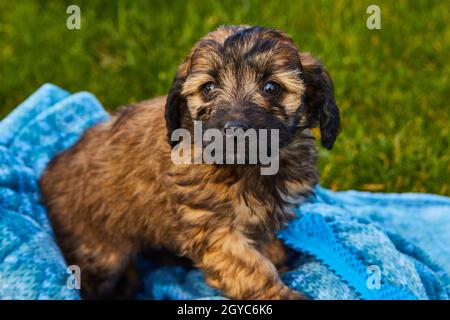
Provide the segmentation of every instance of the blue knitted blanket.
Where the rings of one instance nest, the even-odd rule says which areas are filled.
[[[285,283],[314,299],[450,299],[450,197],[425,194],[375,194],[355,191],[333,192],[317,186],[313,196],[297,210],[297,218],[278,234],[290,250],[289,271],[281,276]],[[0,299],[79,299],[79,291],[66,284],[71,274],[55,241],[44,207],[40,202],[38,179],[53,156],[74,144],[85,130],[96,123],[107,120],[109,116],[94,96],[85,92],[73,94],[47,83],[0,122]],[[141,259],[139,266],[143,285],[136,299],[177,299],[220,298],[220,292],[206,286],[201,270],[159,265],[149,259]]]

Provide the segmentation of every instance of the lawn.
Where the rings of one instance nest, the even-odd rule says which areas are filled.
[[[296,40],[302,50],[311,52],[325,63],[334,81],[337,102],[341,109],[343,130],[332,151],[320,150],[321,185],[337,190],[352,189],[395,192],[429,192],[450,195],[449,117],[450,113],[449,63],[450,47],[450,11],[447,1],[299,1],[271,1],[267,0],[231,1],[54,1],[16,1],[0,0],[0,118],[4,116],[43,83],[51,82],[72,91],[92,91],[111,112],[121,105],[158,95],[166,94],[176,68],[190,48],[202,35],[222,24],[253,24],[273,26],[286,31]],[[67,30],[66,25],[66,7],[71,4],[78,4],[81,9],[81,30]],[[374,2],[381,7],[381,30],[366,29],[366,8]]]

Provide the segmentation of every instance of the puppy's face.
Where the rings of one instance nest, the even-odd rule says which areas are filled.
[[[308,54],[301,55],[291,39],[284,34],[273,29],[257,27],[222,27],[205,37],[194,47],[186,61],[180,67],[167,101],[166,116],[169,136],[174,129],[189,125],[193,120],[202,121],[204,130],[214,128],[224,131],[229,128],[250,129],[279,129],[280,147],[288,145],[298,127],[312,127],[320,122],[323,143],[327,148],[331,148],[339,128],[339,113],[334,101],[331,82],[322,65]]]

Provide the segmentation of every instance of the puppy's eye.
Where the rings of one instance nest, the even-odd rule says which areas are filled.
[[[275,82],[271,81],[267,81],[269,82],[265,83],[262,89],[265,94],[272,97],[277,96],[282,90],[281,86]]]
[[[216,87],[216,85],[212,82],[208,82],[202,86],[202,90],[203,94],[207,97],[209,97],[211,93]]]

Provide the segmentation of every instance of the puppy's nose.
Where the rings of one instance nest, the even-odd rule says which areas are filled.
[[[228,131],[233,131],[237,129],[241,129],[244,131],[250,129],[250,125],[245,121],[241,120],[233,120],[226,122],[224,126],[223,131],[225,133]],[[230,129],[232,130],[227,130]]]

